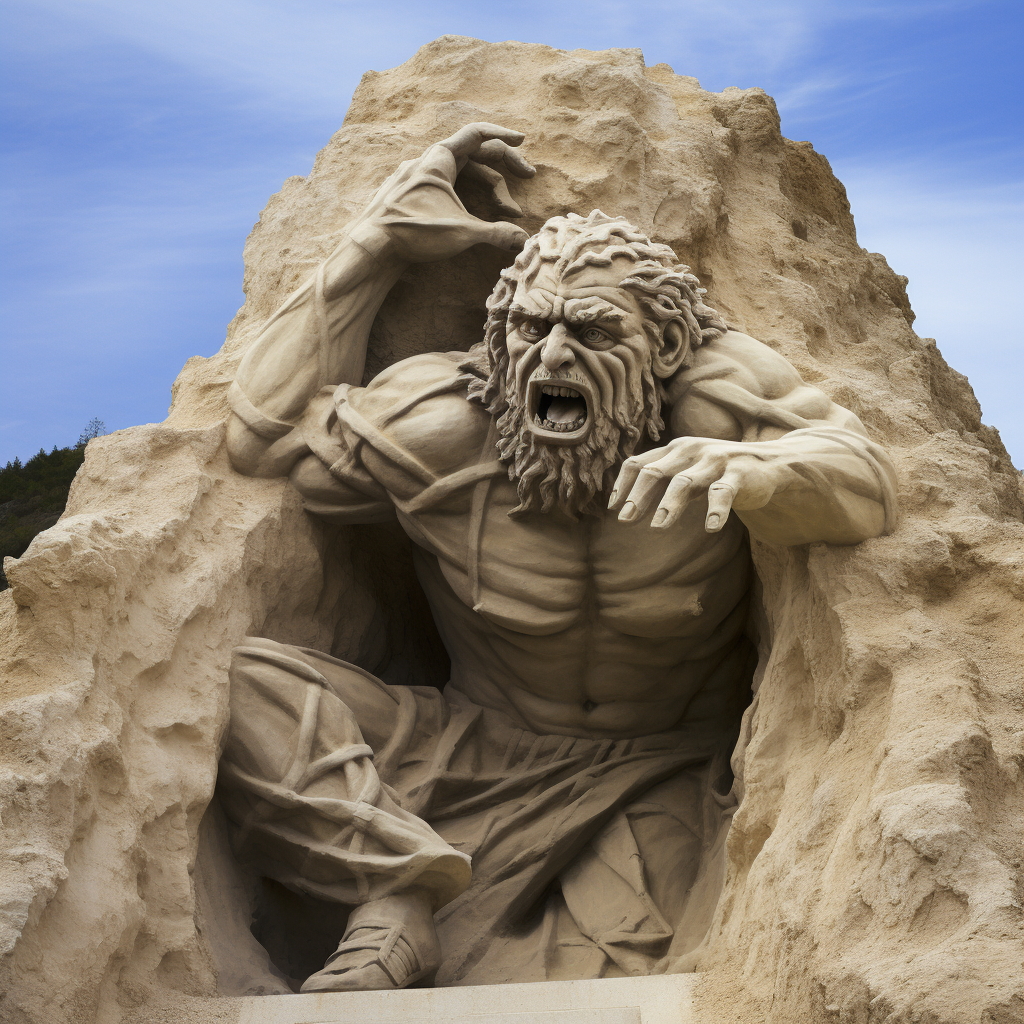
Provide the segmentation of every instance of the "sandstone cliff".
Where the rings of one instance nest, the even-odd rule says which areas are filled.
[[[542,46],[444,37],[398,69],[365,75],[345,120],[306,178],[290,178],[268,204],[245,246],[245,301],[216,357],[190,360],[177,381],[168,420],[93,440],[63,518],[6,568],[12,589],[0,596],[3,676],[0,805],[4,830],[0,876],[0,1017],[33,1024],[152,1019],[146,1008],[209,997],[229,967],[214,957],[193,878],[200,821],[213,791],[218,743],[225,725],[228,651],[248,632],[342,653],[385,674],[421,664],[437,672],[438,651],[398,630],[404,586],[401,565],[383,594],[377,564],[387,556],[388,536],[328,532],[308,519],[283,483],[243,479],[229,468],[222,441],[226,391],[241,355],[272,311],[333,247],[343,226],[393,166],[473,119],[522,129],[537,179],[511,185],[530,231],[562,211],[621,213],[677,250],[731,324],[777,348],[811,381],[857,414],[892,454],[901,478],[899,529],[855,548],[755,549],[765,617],[758,691],[734,765],[744,795],[729,836],[727,879],[701,962],[703,1021],[1005,1023],[1024,1015],[1020,983],[1022,506],[1019,478],[964,378],[945,364],[933,341],[917,338],[903,278],[858,245],[845,190],[810,144],[783,139],[774,102],[758,89],[709,93],[664,65],[646,68],[639,50],[564,53]],[[502,256],[476,250],[454,261],[411,271],[392,292],[375,325],[368,373],[414,351],[471,345]]]

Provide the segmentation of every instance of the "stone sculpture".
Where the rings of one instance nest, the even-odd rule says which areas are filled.
[[[893,466],[853,414],[832,402],[771,349],[726,325],[671,249],[601,211],[549,219],[532,239],[511,223],[470,216],[454,190],[460,173],[484,181],[502,215],[521,216],[500,171],[527,178],[535,172],[518,151],[522,133],[477,122],[400,166],[309,280],[285,302],[243,359],[230,393],[229,450],[234,467],[251,476],[288,476],[312,511],[349,524],[397,519],[415,545],[417,573],[452,661],[447,688],[388,687],[362,669],[315,651],[255,638],[234,651],[231,730],[221,767],[221,794],[239,852],[290,889],[353,908],[339,949],[303,991],[401,987],[442,977],[451,981],[648,974],[676,969],[707,931],[721,878],[706,862],[721,825],[711,806],[748,700],[756,653],[746,632],[751,574],[748,534],[773,544],[857,543],[892,526],[895,488]],[[471,351],[415,355],[384,370],[361,389],[369,328],[386,294],[410,264],[452,257],[480,242],[522,251],[489,298],[485,339]]]
[[[263,211],[245,246],[245,302],[215,356],[190,359],[177,379],[168,419],[92,440],[62,520],[6,566],[10,589],[0,594],[0,1016],[14,1024],[223,1024],[274,1016],[266,1000],[233,997],[292,991],[288,982],[320,969],[344,929],[336,907],[313,943],[312,901],[288,904],[274,882],[254,892],[227,848],[214,787],[228,718],[230,653],[252,635],[336,655],[393,684],[441,685],[451,672],[412,571],[409,542],[398,525],[336,526],[306,512],[290,481],[242,476],[227,459],[228,395],[242,360],[283,302],[329,256],[391,170],[472,121],[496,122],[525,131],[535,178],[507,178],[530,234],[565,211],[618,213],[690,264],[724,321],[763,342],[835,402],[853,411],[895,464],[900,512],[893,532],[854,545],[749,543],[758,661],[731,764],[734,782],[714,780],[706,889],[716,893],[705,940],[673,967],[696,967],[692,1016],[702,1024],[876,1021],[999,1024],[1020,1018],[1021,618],[1024,512],[1019,475],[964,378],[947,365],[933,340],[916,337],[904,279],[860,244],[844,188],[812,144],[784,138],[773,101],[759,89],[708,90],[664,65],[646,66],[639,50],[559,51],[543,45],[443,37],[397,68],[365,74],[342,125],[304,178],[289,178]],[[487,297],[512,253],[480,244],[452,260],[413,265],[386,297],[371,329],[364,384],[398,361],[438,349],[467,351],[480,338]],[[950,279],[984,326],[984,284],[951,267]],[[457,187],[469,210],[495,215],[479,181]],[[377,998],[447,998],[452,990],[377,993]],[[654,534],[648,514],[630,535]]]

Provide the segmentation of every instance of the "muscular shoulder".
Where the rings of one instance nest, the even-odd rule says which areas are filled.
[[[672,403],[671,425],[674,436],[704,436],[732,440],[764,439],[766,433],[778,435],[810,423],[832,420],[838,409],[823,392],[803,381],[798,372],[785,358],[766,345],[742,333],[731,331],[697,349],[691,364],[672,381],[669,391]],[[859,427],[859,421],[844,410],[840,410]]]
[[[408,358],[390,366],[375,377],[366,388],[350,390],[349,402],[356,411],[381,431],[389,439],[437,474],[443,475],[476,461],[487,434],[490,417],[484,409],[468,400],[459,365],[466,358],[463,352],[429,353]]]
[[[698,348],[694,354],[692,364],[682,375],[688,384],[715,379],[728,380],[760,398],[775,400],[786,396],[804,383],[796,369],[782,356],[760,341],[736,331],[729,331],[722,336]]]

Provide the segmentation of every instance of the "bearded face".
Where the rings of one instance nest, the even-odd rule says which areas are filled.
[[[632,262],[615,260],[607,267],[588,266],[559,278],[550,266],[543,267],[532,281],[518,285],[509,313],[506,335],[508,358],[503,390],[508,407],[498,420],[499,452],[517,486],[520,505],[512,514],[559,509],[571,516],[602,511],[621,462],[634,451],[646,428],[655,438],[660,424],[659,393],[652,367],[652,345],[637,297],[617,285],[633,270]]]

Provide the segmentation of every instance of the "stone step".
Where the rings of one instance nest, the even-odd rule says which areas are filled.
[[[649,977],[420,989],[384,992],[330,993],[237,998],[230,1001],[240,1015],[228,1014],[237,1024],[435,1024],[693,1024],[692,1001],[697,976],[690,974]],[[217,1000],[218,1019],[224,1021],[225,1000]]]

